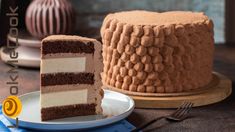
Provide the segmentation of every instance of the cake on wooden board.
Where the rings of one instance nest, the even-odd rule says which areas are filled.
[[[101,102],[103,95],[103,91],[101,88],[102,85],[100,73],[102,72],[103,64],[102,66],[101,48],[102,48],[100,43],[94,39],[76,36],[54,35],[43,39],[41,49],[41,67],[40,71],[41,77],[41,92],[40,96],[41,102],[41,115],[42,121],[75,116],[83,115],[102,114]]]
[[[193,12],[175,11],[161,13],[145,11],[129,11],[125,12],[120,12],[107,15],[104,21],[101,29],[101,33],[103,45],[103,56],[104,70],[102,76],[102,80],[104,84],[121,90],[142,93],[167,93],[182,92],[197,89],[206,85],[211,81],[212,77],[213,56],[214,48],[213,27],[213,23],[207,16],[202,13]]]

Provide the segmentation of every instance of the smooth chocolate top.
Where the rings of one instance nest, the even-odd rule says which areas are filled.
[[[41,52],[45,55],[46,54],[64,53],[94,53],[95,49],[94,47],[94,43],[92,43],[96,40],[83,37],[78,36],[60,35],[51,35],[53,36],[46,37],[46,38],[42,40]]]
[[[120,22],[126,23],[134,25],[157,25],[176,24],[188,24],[202,22],[209,19],[204,13],[200,12],[181,11],[172,11],[160,13],[156,12],[144,11],[140,10],[137,10],[133,11],[127,11],[110,14],[109,13],[108,17],[116,19]]]

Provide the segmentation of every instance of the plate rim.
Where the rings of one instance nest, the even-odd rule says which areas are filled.
[[[104,89],[104,93],[107,92],[112,93],[119,94],[123,96],[128,98],[130,101],[130,107],[124,112],[118,115],[117,115],[102,119],[88,121],[68,122],[33,122],[22,120],[19,119],[19,122],[23,122],[20,124],[27,123],[25,124],[43,125],[57,125],[55,126],[61,125],[65,126],[70,125],[79,125],[79,126],[75,128],[70,128],[72,129],[78,129],[91,128],[100,126],[100,124],[102,124],[102,126],[114,123],[123,119],[124,119],[131,114],[135,107],[135,105],[134,100],[130,97],[124,94],[117,92],[109,90]],[[31,94],[37,94],[41,91],[36,91],[27,93],[24,94],[19,96],[19,98],[21,98],[27,96]],[[15,118],[13,118],[6,116],[3,112],[3,114],[11,123],[16,124],[12,121],[15,121]],[[22,127],[19,123],[20,128],[21,127],[29,128],[38,129],[38,127],[25,127],[25,125],[22,125]],[[49,130],[57,130],[59,129],[48,128],[46,129]],[[87,125],[88,124],[93,124],[92,126],[88,127],[86,127]],[[41,128],[41,130],[46,130],[43,128]],[[63,128],[68,130],[69,128]],[[102,123],[103,122],[109,122],[107,123]],[[84,127],[81,127],[83,124],[84,126]],[[86,126],[84,125],[85,124],[86,124]]]

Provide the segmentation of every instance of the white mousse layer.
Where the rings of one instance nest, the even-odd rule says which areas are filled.
[[[64,91],[59,92],[47,93],[41,94],[40,99],[41,97],[41,107],[43,108],[47,107],[60,106],[68,105],[79,104],[86,104],[88,101],[88,89],[79,89],[81,90]]]
[[[58,58],[42,59],[41,62],[41,73],[50,73],[67,72],[85,72],[86,70],[86,57],[75,57],[71,58]]]

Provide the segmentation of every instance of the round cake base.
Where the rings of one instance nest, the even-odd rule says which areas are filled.
[[[13,64],[15,65],[23,67],[38,68],[40,67],[40,49],[38,48],[34,48],[22,46],[20,46],[16,48],[15,51],[18,52],[19,55],[17,59],[15,59],[19,62]],[[2,61],[5,61],[3,62],[8,63],[9,60],[13,60],[10,57],[10,49],[6,48],[7,47],[2,47],[0,50],[0,54]]]
[[[19,30],[19,32],[16,40],[16,36],[11,36],[13,35],[8,34],[8,39],[13,42],[16,43],[17,40],[19,44],[19,45],[29,47],[38,48],[38,50],[41,46],[41,40],[34,37],[27,32],[28,31],[23,30]]]
[[[212,104],[223,100],[229,96],[232,92],[232,81],[223,75],[215,72],[213,72],[213,79],[210,84],[204,87],[200,88],[196,90],[193,90],[189,92],[175,93],[164,93],[158,94],[154,94],[154,96],[149,96],[151,95],[145,96],[141,95],[136,95],[136,92],[129,92],[123,91],[119,89],[108,86],[105,86],[105,88],[124,93],[128,95],[134,99],[136,108],[177,108],[182,102],[186,101],[194,103],[194,107],[198,106],[202,106]]]

